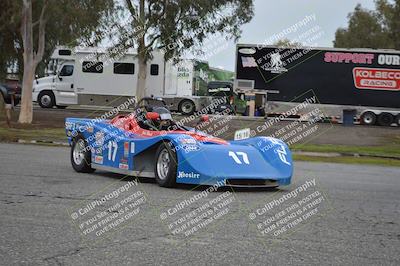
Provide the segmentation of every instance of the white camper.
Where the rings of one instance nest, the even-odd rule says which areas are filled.
[[[35,79],[33,86],[33,101],[38,102],[41,107],[48,108],[55,106],[59,108],[77,104],[82,105],[117,106],[128,99],[136,96],[136,89],[138,73],[138,67],[136,55],[134,50],[128,50],[122,57],[110,56],[106,49],[98,48],[77,48],[57,47],[53,53],[48,68],[49,76]],[[146,96],[162,97],[173,110],[188,114],[200,109],[212,101],[212,97],[193,96],[195,92],[194,79],[194,65],[192,60],[184,60],[176,65],[169,61],[165,61],[162,53],[156,51],[147,65]]]

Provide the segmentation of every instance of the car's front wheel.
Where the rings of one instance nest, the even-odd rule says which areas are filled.
[[[39,93],[38,97],[38,101],[39,105],[43,108],[52,108],[55,104],[55,97],[52,91],[43,91]]]
[[[174,187],[176,184],[177,162],[177,158],[175,150],[171,147],[169,143],[162,143],[158,148],[156,153],[155,164],[155,177],[158,184],[163,187]]]
[[[75,171],[85,173],[90,173],[94,171],[94,170],[91,166],[91,153],[90,149],[85,140],[82,136],[78,136],[78,137],[74,139],[71,148],[71,152],[70,157],[72,166]]]

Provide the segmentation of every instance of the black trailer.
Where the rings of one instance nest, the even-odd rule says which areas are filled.
[[[299,48],[256,45],[246,45],[238,44],[236,55],[236,72],[235,89],[242,91],[274,91],[278,93],[268,94],[268,101],[289,102],[307,91],[312,90],[321,104],[332,104],[336,105],[374,107],[368,114],[368,118],[364,123],[371,124],[378,120],[381,125],[396,121],[399,122],[398,110],[386,112],[379,108],[400,108],[400,52],[392,50],[317,48]],[[370,117],[375,111],[375,117]]]

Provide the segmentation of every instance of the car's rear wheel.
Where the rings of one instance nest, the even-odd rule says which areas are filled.
[[[74,138],[71,148],[71,156],[70,156],[72,166],[75,171],[85,173],[90,173],[94,171],[94,170],[91,166],[91,153],[90,149],[85,140],[82,136],[77,136],[79,137]]]
[[[177,158],[176,153],[169,143],[166,142],[161,144],[158,148],[156,153],[155,164],[155,177],[158,184],[163,187],[172,187],[176,185],[177,162]]]

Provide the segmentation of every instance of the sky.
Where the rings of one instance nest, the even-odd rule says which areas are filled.
[[[280,33],[284,30],[301,21],[307,16],[311,16],[315,14],[315,20],[310,22],[295,33],[288,34],[285,37],[291,40],[295,39],[299,34],[305,32],[312,27],[319,26],[322,32],[321,36],[315,41],[313,46],[324,47],[332,47],[336,29],[347,26],[347,15],[354,10],[355,6],[359,3],[365,8],[374,9],[375,5],[373,0],[281,0],[277,1],[273,0],[254,0],[254,7],[255,13],[251,22],[242,26],[242,35],[237,43],[254,44],[264,43],[269,37]],[[220,46],[222,47],[215,55],[209,55],[207,59],[211,66],[223,68],[229,70],[234,70],[235,52],[235,44],[232,40]]]

